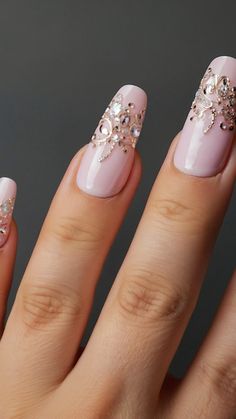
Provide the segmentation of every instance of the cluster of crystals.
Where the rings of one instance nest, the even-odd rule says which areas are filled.
[[[9,221],[12,215],[14,207],[14,203],[15,199],[13,198],[9,198],[1,203],[0,206],[0,236],[2,235],[6,235],[7,233],[8,228],[9,224]]]
[[[225,76],[221,76],[214,74],[211,68],[208,68],[200,84],[200,86],[197,92],[191,108],[194,114],[190,116],[190,120],[194,120],[194,117],[201,118],[205,117],[207,123],[203,133],[207,133],[214,124],[217,116],[222,116],[223,120],[220,124],[220,128],[223,130],[233,130],[236,124],[236,87],[232,87],[229,78]]]
[[[98,127],[93,135],[91,140],[94,146],[107,145],[99,158],[100,163],[110,156],[113,150],[117,146],[119,146],[123,152],[127,153],[129,145],[134,148],[140,135],[145,114],[145,110],[143,110],[139,113],[135,113],[135,106],[133,103],[129,103],[127,107],[123,107],[123,99],[122,94],[118,93],[113,99],[100,120]]]

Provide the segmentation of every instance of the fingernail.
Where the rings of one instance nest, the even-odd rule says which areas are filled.
[[[133,165],[134,159],[134,150],[141,131],[144,118],[147,101],[147,97],[145,93],[141,88],[131,85],[126,85],[121,88],[114,97],[102,117],[89,144],[81,161],[77,177],[77,184],[79,188],[88,194],[103,198],[115,195],[123,188],[127,181]]]
[[[16,194],[16,183],[12,180],[3,176],[0,180],[0,247],[2,247],[6,242],[9,236],[10,228],[14,206]]]
[[[235,132],[236,120],[236,59],[224,56],[214,59],[208,68],[201,82],[178,142],[174,157],[174,165],[181,171],[192,175],[206,177],[213,176],[222,171],[227,161]]]

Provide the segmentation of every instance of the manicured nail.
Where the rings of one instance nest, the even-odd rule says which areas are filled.
[[[82,159],[77,176],[77,184],[80,189],[91,195],[99,197],[109,197],[118,194],[126,183],[132,168],[134,160],[134,149],[139,138],[144,118],[147,101],[146,93],[140,88],[132,85],[126,85],[121,88],[114,97],[103,115],[95,131]]]
[[[16,194],[16,183],[12,180],[3,176],[0,180],[0,247],[2,247],[6,242],[9,236],[10,228],[14,206]]]
[[[213,176],[222,171],[227,161],[235,133],[236,119],[236,59],[224,56],[213,60],[202,79],[183,129],[174,156],[174,165],[181,171],[192,175],[204,177]]]

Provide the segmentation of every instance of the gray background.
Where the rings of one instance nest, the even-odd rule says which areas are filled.
[[[19,226],[20,237],[15,279],[11,297],[12,301],[51,199],[71,157],[89,138],[106,103],[120,86],[127,83],[138,84],[146,90],[149,96],[149,110],[139,148],[143,158],[144,170],[142,182],[122,229],[114,245],[97,290],[97,297],[87,335],[88,336],[129,244],[139,219],[152,184],[165,156],[172,138],[182,126],[201,76],[209,62],[217,55],[236,55],[235,19],[236,13],[235,0],[228,1],[226,6],[220,1],[133,1],[126,1],[20,0],[0,0],[0,129],[1,146],[0,159],[0,176],[10,176],[17,180],[19,190],[15,215]],[[195,352],[208,327],[235,264],[235,214],[236,203],[234,197],[214,252],[198,306],[172,366],[173,373],[182,374]]]

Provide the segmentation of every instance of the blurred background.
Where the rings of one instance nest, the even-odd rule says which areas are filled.
[[[12,304],[15,294],[51,200],[71,158],[81,146],[88,142],[101,114],[113,95],[120,86],[127,83],[138,84],[147,91],[149,98],[149,108],[139,149],[143,159],[143,178],[136,196],[110,254],[97,289],[97,296],[88,328],[84,340],[86,342],[128,247],[144,208],[147,197],[173,137],[181,129],[202,75],[212,59],[220,55],[236,56],[235,20],[236,12],[236,1],[228,0],[226,6],[220,1],[172,1],[161,0],[130,1],[28,0],[0,0],[0,175],[14,178],[18,184],[18,194],[15,215],[19,228],[19,246],[15,276],[10,302]],[[184,373],[208,328],[235,264],[236,229],[235,224],[236,197],[234,196],[214,251],[198,305],[171,367],[172,372],[178,376]]]

